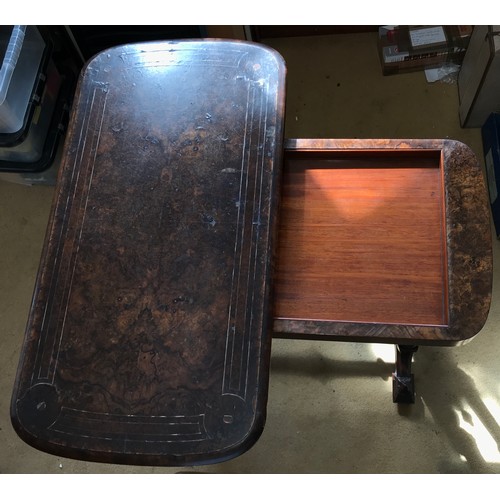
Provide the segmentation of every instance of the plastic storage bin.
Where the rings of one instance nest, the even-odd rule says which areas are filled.
[[[0,26],[0,56],[2,56],[0,72],[0,133],[14,133],[20,130],[23,126],[28,107],[39,70],[39,68],[46,45],[38,29],[34,26]]]
[[[44,93],[39,104],[34,111],[34,118],[30,123],[26,137],[17,147],[0,147],[0,180],[28,185],[42,184],[54,186],[59,166],[58,156],[61,152],[62,142],[68,122],[76,79],[76,75],[66,68],[56,68],[53,60],[49,60],[46,84],[44,88]],[[39,147],[42,134],[45,138],[41,155]],[[33,148],[37,150],[36,159],[33,155]],[[46,123],[50,113],[51,115],[50,123]],[[30,148],[23,147],[25,143],[30,144]],[[59,93],[55,99],[56,88]],[[17,157],[11,157],[14,152]],[[36,139],[37,145],[33,144]]]
[[[61,77],[57,69],[52,61],[50,61],[47,70],[46,82],[43,94],[33,113],[33,118],[27,130],[26,136],[22,142],[12,147],[0,147],[0,161],[33,163],[40,159],[44,150],[45,142],[47,136],[58,97],[61,84]]]

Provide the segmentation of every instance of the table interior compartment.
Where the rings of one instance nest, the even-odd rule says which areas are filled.
[[[275,280],[275,317],[280,319],[444,326],[448,325],[447,272],[445,214],[441,152],[437,150],[307,150],[286,149],[285,153],[278,244],[278,259]]]

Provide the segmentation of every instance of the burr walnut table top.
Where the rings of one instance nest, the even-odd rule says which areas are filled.
[[[262,432],[266,411],[272,320],[270,291],[272,244],[276,226],[277,183],[281,164],[285,66],[278,53],[257,44],[222,41],[184,41],[121,46],[101,53],[86,66],[79,82],[58,185],[37,282],[12,403],[13,424],[23,439],[39,449],[72,458],[133,464],[173,465],[202,463],[230,458],[248,449]]]
[[[47,452],[78,459],[130,464],[157,465],[201,464],[228,459],[245,452],[260,436],[265,420],[272,335],[282,337],[441,345],[460,344],[475,335],[486,321],[491,297],[492,261],[488,203],[482,172],[469,147],[450,140],[376,140],[300,139],[283,141],[285,63],[272,49],[252,43],[211,40],[133,44],[106,50],[89,62],[80,76],[11,404],[12,423],[18,433],[28,444]]]

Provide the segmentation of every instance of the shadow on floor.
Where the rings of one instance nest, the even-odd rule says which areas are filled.
[[[455,454],[448,462],[439,464],[439,473],[482,473],[486,471],[493,473],[500,473],[500,463],[489,461],[484,455],[484,428],[489,435],[490,453],[492,441],[497,449],[492,452],[500,451],[500,426],[495,417],[485,404],[472,377],[459,367],[451,348],[437,348],[421,347],[415,356],[413,369],[416,385],[416,401],[414,405],[398,405],[399,416],[420,424],[424,421],[426,412],[430,414],[434,423],[429,431],[437,434],[444,433],[447,441]],[[335,360],[316,353],[295,355],[283,355],[273,356],[271,370],[281,374],[309,376],[323,383],[335,378],[357,377],[355,378],[380,377],[386,381],[390,378],[395,366],[379,358],[375,361],[359,360]],[[388,404],[393,404],[389,393],[387,397]],[[359,348],[368,348],[367,343]]]
[[[500,451],[500,427],[495,417],[484,403],[482,396],[478,390],[472,377],[458,366],[450,349],[423,348],[417,353],[418,359],[418,396],[419,404],[426,406],[441,431],[446,433],[449,442],[461,459],[469,465],[471,472],[477,472],[484,469],[486,465],[495,473],[500,472],[500,463],[491,463],[484,457],[484,433],[478,428],[481,424],[497,446],[495,452]],[[453,470],[444,472],[458,472]],[[470,431],[463,427],[468,427]]]
[[[391,377],[392,368],[380,358],[375,362],[365,361],[342,361],[331,359],[322,354],[316,353],[308,355],[303,354],[295,355],[273,355],[271,365],[271,369],[281,374],[292,375],[305,375],[315,379],[323,383],[334,377],[380,377],[387,380]]]

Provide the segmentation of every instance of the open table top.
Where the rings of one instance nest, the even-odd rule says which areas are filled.
[[[186,41],[127,45],[107,50],[88,62],[79,81],[35,291],[12,402],[13,425],[22,438],[36,448],[72,458],[133,464],[197,464],[231,458],[248,449],[260,437],[265,421],[272,327],[271,292],[272,243],[276,228],[279,177],[282,151],[285,69],[281,55],[258,44],[221,41]]]
[[[471,150],[463,144],[452,140],[380,140],[298,139],[286,141],[276,281],[274,332],[281,337],[443,345],[454,345],[464,342],[479,332],[486,321],[490,305],[492,284],[492,254],[490,221],[487,194],[481,168]]]
[[[77,459],[132,464],[167,465],[200,464],[229,459],[246,451],[259,437],[265,422],[272,331],[277,336],[443,344],[460,343],[478,332],[487,316],[491,291],[491,240],[486,192],[480,168],[468,147],[452,141],[292,140],[283,145],[285,65],[278,53],[257,44],[225,41],[188,41],[127,45],[102,52],[86,66],[79,81],[11,404],[12,425],[27,443],[44,451]]]

